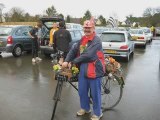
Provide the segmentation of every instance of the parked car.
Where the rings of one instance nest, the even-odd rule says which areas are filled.
[[[6,52],[14,54],[12,55],[16,57],[22,56],[21,55],[23,51],[28,51],[29,53],[32,49],[32,40],[28,34],[28,30],[29,32],[32,28],[32,26],[22,25],[2,25],[4,26],[0,26],[0,55],[2,52]]]
[[[155,30],[156,28],[156,36],[160,36],[160,27],[156,27]]]
[[[133,41],[134,41],[135,45],[142,45],[145,49],[146,47],[147,42],[148,38],[147,40],[147,35],[145,33],[142,29],[130,29],[129,32],[132,37]]]
[[[100,36],[104,30],[103,29],[102,27],[95,27],[95,33],[98,35],[96,36]]]
[[[110,30],[108,29],[110,28],[97,26],[95,27],[95,31],[97,35],[97,36],[101,36],[102,32]]]
[[[73,23],[66,23],[66,29],[74,29],[83,30],[83,28],[81,24]]]
[[[43,24],[43,29],[45,30],[42,30],[44,34],[41,42],[40,47],[41,53],[45,55],[46,57],[50,57],[51,54],[54,54],[54,51],[52,45],[50,48],[49,43],[49,31],[51,30],[53,22],[57,22],[57,23],[62,20],[64,19],[62,19],[57,17],[54,17],[50,18],[43,18],[39,19],[41,20]],[[72,38],[72,42],[70,43],[70,47],[76,42],[81,39],[82,35],[83,35],[83,31],[79,29],[75,29],[71,28],[73,29],[67,29],[70,33]]]
[[[133,43],[132,38],[130,34],[126,31],[104,31],[101,35],[100,37],[102,41],[102,45],[105,56],[115,56],[122,57],[128,62],[130,58],[130,55],[134,53],[134,41]]]
[[[147,37],[147,42],[152,42],[153,36],[153,35],[150,28],[144,27],[140,29],[143,29],[144,32]]]

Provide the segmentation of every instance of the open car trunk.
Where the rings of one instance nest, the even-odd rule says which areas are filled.
[[[54,22],[55,24],[55,22],[58,23],[61,21],[65,21],[64,20],[63,18],[55,17],[42,17],[44,18],[40,18],[40,20],[42,23],[43,24],[42,29],[42,35],[41,46],[45,46],[49,44],[49,33],[52,28]]]
[[[49,42],[50,36],[49,35],[51,28],[52,30],[53,24],[54,23],[56,22],[57,24],[61,21],[64,21],[64,19],[59,17],[42,17],[44,18],[40,18],[40,22],[41,21],[43,25],[42,28],[42,38],[40,43],[40,47],[41,53],[48,57],[49,55],[50,57],[50,54],[54,53],[53,47],[49,47],[48,44],[49,46]]]

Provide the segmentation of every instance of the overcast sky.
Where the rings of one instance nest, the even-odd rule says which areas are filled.
[[[64,16],[69,15],[70,15],[73,17],[82,17],[86,11],[86,10],[90,10],[93,16],[103,15],[106,19],[107,18],[110,16],[118,15],[117,16],[120,21],[125,20],[125,17],[131,14],[136,17],[142,16],[144,10],[149,7],[156,8],[160,6],[160,0],[0,0],[0,3],[3,3],[5,6],[4,10],[3,8],[3,13],[6,12],[7,12],[13,7],[19,7],[23,9],[24,11],[29,13],[32,15],[39,14],[43,14],[43,13],[47,8],[52,6],[53,5],[56,9],[58,13],[62,13]]]

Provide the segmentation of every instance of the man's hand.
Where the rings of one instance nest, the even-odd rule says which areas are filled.
[[[69,63],[67,62],[63,62],[62,65],[62,69],[65,68],[67,68]]]
[[[61,65],[63,64],[64,58],[60,58],[58,63]]]

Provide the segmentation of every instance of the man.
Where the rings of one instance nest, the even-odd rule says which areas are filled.
[[[155,37],[155,27],[153,26],[150,28],[152,33],[153,37]]]
[[[41,22],[37,22],[37,25],[31,30],[30,30],[28,34],[29,34],[29,35],[32,39],[32,62],[35,63],[37,61],[41,61],[42,59],[38,57],[38,44],[39,46],[38,42],[39,38],[38,40],[38,32],[40,28],[41,30],[42,24]]]
[[[53,39],[54,39],[54,42],[53,47],[55,52],[58,50],[63,52],[64,53],[63,56],[64,60],[69,50],[69,45],[72,40],[71,35],[69,31],[65,29],[65,22],[64,21],[60,21],[59,24],[59,29],[56,31],[55,31]],[[62,58],[59,62],[59,64],[62,64],[63,60]]]
[[[91,118],[91,120],[98,120],[102,117],[101,102],[101,79],[104,74],[105,68],[104,59],[104,55],[102,49],[102,45],[100,39],[95,33],[95,28],[93,20],[88,20],[86,21],[85,21],[83,26],[84,28],[84,34],[85,34],[82,38],[79,43],[75,44],[72,47],[67,56],[64,63],[62,64],[62,68],[64,68],[70,66],[70,62],[79,66],[80,70],[79,76],[78,79],[79,84],[78,88],[80,88],[78,90],[80,98],[80,104],[81,108],[77,113],[78,117],[79,116],[92,112],[90,110],[90,99],[88,95],[89,89],[91,90],[91,94],[93,103],[93,113],[94,113]]]
[[[53,23],[53,27],[50,31],[50,37],[49,46],[53,46],[53,42],[55,42],[53,40],[54,32],[58,30],[57,25],[57,23]]]

